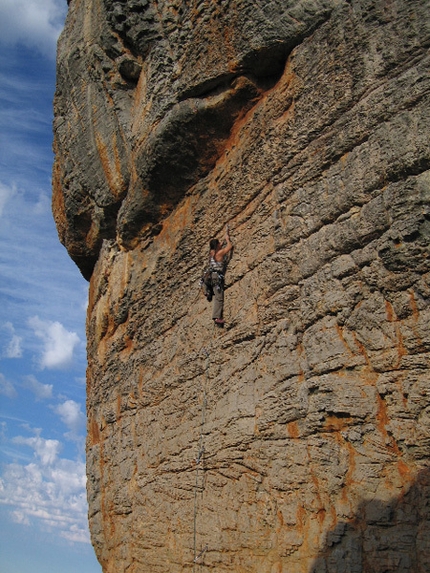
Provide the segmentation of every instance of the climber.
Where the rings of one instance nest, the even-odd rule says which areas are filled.
[[[222,327],[225,322],[223,318],[224,294],[224,276],[230,257],[226,257],[229,253],[231,254],[233,246],[230,240],[229,232],[227,226],[225,234],[225,241],[223,246],[217,238],[210,241],[210,255],[209,266],[202,283],[206,296],[209,301],[214,298],[212,317],[216,325]]]

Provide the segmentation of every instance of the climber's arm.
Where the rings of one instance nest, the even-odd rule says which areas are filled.
[[[226,254],[230,252],[233,246],[230,240],[230,238],[228,232],[226,232],[225,239],[226,243],[227,243],[225,247],[222,247],[218,252],[217,250],[216,259],[220,261],[223,259]]]

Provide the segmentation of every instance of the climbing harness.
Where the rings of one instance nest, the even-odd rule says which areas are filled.
[[[224,288],[224,264],[210,261],[210,265],[204,272],[200,280],[200,286],[202,289],[204,294],[209,302],[212,300],[215,288],[219,291]]]

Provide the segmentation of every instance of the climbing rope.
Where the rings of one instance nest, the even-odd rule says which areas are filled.
[[[199,492],[203,495],[204,487],[204,461],[205,453],[204,438],[206,418],[207,400],[208,376],[210,361],[210,353],[207,348],[201,347],[199,353],[203,352],[206,357],[206,363],[204,373],[203,382],[201,390],[202,394],[201,420],[197,456],[195,460],[196,466],[196,472],[194,490],[193,532],[193,573],[195,573],[197,567],[202,565],[204,555],[208,549],[208,543],[198,552],[197,545],[197,522],[199,510],[199,501],[198,496]],[[218,326],[214,322],[213,339],[220,335]],[[188,313],[195,303],[195,299],[190,306]]]
[[[208,375],[210,355],[207,349],[203,348],[203,351],[206,356],[206,361],[204,381],[202,387],[202,403],[201,420],[199,441],[196,462],[196,475],[194,491],[194,505],[193,528],[193,549],[194,553],[193,566],[193,570],[195,573],[197,564],[202,561],[201,560],[208,548],[207,544],[197,555],[197,526],[198,504],[198,492],[203,493],[204,487],[204,456],[205,452],[204,441],[204,430],[206,418],[207,396]],[[202,468],[203,475],[200,486],[199,482],[199,471],[200,467]]]

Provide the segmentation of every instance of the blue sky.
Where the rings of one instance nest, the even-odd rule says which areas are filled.
[[[89,540],[85,486],[85,314],[88,286],[58,240],[51,212],[52,130],[52,102],[55,86],[55,57],[56,41],[67,11],[67,0],[0,0],[0,572],[5,573],[101,573]]]

